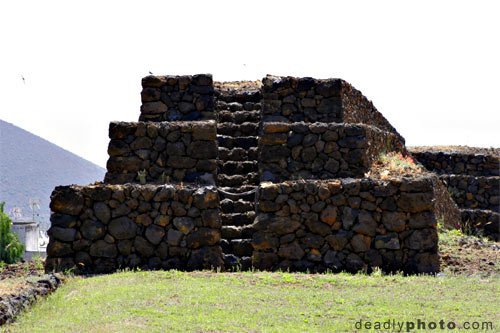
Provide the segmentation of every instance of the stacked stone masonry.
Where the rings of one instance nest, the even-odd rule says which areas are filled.
[[[105,183],[118,184],[140,182],[139,173],[143,172],[147,183],[164,183],[172,181],[197,182],[202,183],[215,184],[218,151],[217,150],[217,131],[215,121],[199,121],[197,122],[137,122],[133,123],[123,122],[111,122],[109,129],[110,142],[108,149],[109,159],[107,163],[107,172],[105,178]]]
[[[173,121],[186,120],[215,119],[214,110],[214,92],[212,75],[208,74],[191,75],[178,76],[148,76],[142,79],[142,84],[141,101],[142,101],[140,121]]]
[[[500,158],[496,149],[476,149],[478,152],[444,151],[423,151],[419,149],[414,149],[411,154],[424,166],[429,170],[437,173],[446,186],[450,195],[461,210],[462,223],[461,227],[464,231],[471,232],[486,236],[496,241],[500,240]]]
[[[276,184],[264,184],[259,188],[258,199],[258,215],[255,223],[253,265],[259,269],[280,269],[285,270],[321,272],[328,270],[338,272],[344,270],[354,272],[362,270],[371,271],[377,266],[386,271],[396,271],[401,270],[407,273],[437,272],[439,268],[439,260],[437,252],[437,241],[436,218],[434,212],[434,202],[433,181],[431,177],[424,177],[416,180],[382,181],[367,179],[352,180],[292,181]]]
[[[219,268],[223,266],[222,251],[219,244],[220,238],[219,199],[216,187],[200,187],[164,185],[125,185],[62,186],[55,189],[52,195],[51,206],[53,213],[51,217],[51,227],[48,232],[50,237],[46,263],[48,270],[63,270],[75,267],[81,273],[95,273],[110,272],[118,269],[139,267],[153,269],[185,269],[189,270]]]
[[[314,123],[308,124],[303,122],[291,123],[277,123],[269,122],[263,124],[262,134],[260,138],[260,156],[261,180],[274,182],[293,179],[326,179],[348,177],[363,177],[370,167],[374,159],[378,158],[379,154],[391,151],[400,151],[404,149],[396,135],[381,130],[375,127],[361,124]]]
[[[436,217],[449,208],[444,199],[446,195],[431,177],[386,181],[363,178],[372,161],[382,152],[405,151],[403,138],[361,93],[343,80],[267,76],[260,82],[213,82],[211,74],[188,76],[147,76],[142,81],[140,122],[114,122],[110,124],[107,173],[103,184],[57,187],[53,192],[51,206],[52,211],[47,271],[74,268],[83,273],[110,272],[120,268],[179,269],[242,268],[308,270],[312,271],[369,270],[379,267],[386,271],[404,271],[408,273],[433,273],[439,271],[437,248]]]
[[[425,168],[438,174],[459,174],[475,176],[500,176],[500,164],[498,155],[480,153],[482,154],[471,154],[456,152],[417,151],[412,151],[412,154]]]
[[[441,175],[440,177],[447,186],[452,198],[454,199],[458,206],[467,209],[484,209],[498,212],[500,209],[500,177],[479,177],[464,175],[458,175],[452,174],[450,175]]]
[[[262,80],[263,86],[263,121],[280,121],[299,122],[304,121],[310,123],[319,122],[332,123],[361,123],[374,126],[382,130],[395,134],[404,145],[404,139],[373,105],[370,101],[351,85],[342,79],[332,79],[320,80],[308,77],[303,78],[289,77],[281,77],[269,75]]]

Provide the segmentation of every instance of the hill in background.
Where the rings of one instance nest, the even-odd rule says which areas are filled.
[[[0,201],[5,201],[7,214],[14,206],[22,209],[24,219],[31,218],[32,212],[29,203],[30,198],[38,199],[40,203],[39,215],[36,219],[45,231],[49,226],[50,208],[49,210],[50,195],[56,185],[81,184],[83,185],[103,180],[106,170],[52,143],[12,124],[0,120]]]

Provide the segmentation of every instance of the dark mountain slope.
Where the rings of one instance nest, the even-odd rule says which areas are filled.
[[[29,204],[30,198],[38,199],[40,203],[39,216],[35,219],[40,222],[45,230],[48,226],[50,213],[49,205],[50,195],[55,186],[73,184],[87,184],[102,180],[105,173],[104,169],[48,141],[7,122],[0,120],[0,201],[6,201],[6,211],[8,212],[14,207],[20,207],[25,218],[30,217],[32,213]]]

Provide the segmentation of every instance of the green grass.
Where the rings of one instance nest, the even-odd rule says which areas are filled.
[[[126,272],[87,278],[75,277],[46,299],[18,318],[16,323],[5,328],[10,332],[104,332],[225,331],[234,332],[247,331],[282,332],[325,331],[354,331],[356,321],[385,321],[392,319],[399,321],[414,321],[418,319],[428,321],[453,321],[460,327],[464,321],[492,321],[495,329],[500,329],[500,318],[498,297],[500,289],[500,278],[453,276],[440,277],[422,276],[405,277],[401,276],[330,274],[324,275],[256,272],[242,273],[220,273],[202,272],[186,273],[175,271],[161,272]]]

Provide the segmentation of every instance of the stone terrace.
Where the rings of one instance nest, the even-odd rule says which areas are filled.
[[[142,79],[140,122],[114,122],[110,124],[110,136],[108,170],[103,184],[57,187],[52,194],[50,239],[46,270],[61,270],[74,267],[81,273],[110,272],[119,268],[176,269],[287,269],[299,271],[370,271],[376,267],[389,271],[403,271],[409,273],[434,273],[439,271],[436,222],[438,218],[449,215],[448,197],[432,174],[388,181],[366,178],[365,173],[379,154],[394,151],[406,152],[403,138],[360,92],[343,80],[267,76],[262,81],[214,82],[210,74],[177,76],[149,76]]]
[[[484,235],[496,241],[500,241],[500,149],[495,149],[460,147],[412,147],[410,151],[415,158],[430,171],[437,173],[448,189],[448,191],[461,210],[462,222],[461,226],[464,230]]]

